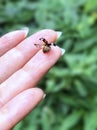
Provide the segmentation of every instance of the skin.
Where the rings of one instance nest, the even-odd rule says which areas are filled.
[[[47,53],[44,54],[40,48],[40,50],[33,44],[41,44],[41,42],[38,38],[44,37],[49,43],[51,42],[55,42],[57,38],[57,34],[55,31],[47,29],[48,30],[43,30],[36,33],[27,38],[26,39],[26,34],[24,30],[13,31],[13,32],[8,33],[0,38],[0,130],[10,130],[20,121],[30,112],[31,112],[38,103],[42,100],[44,96],[44,91],[39,88],[36,87],[37,84],[41,79],[48,71],[57,61],[60,57],[61,55],[61,51],[59,47],[54,47],[52,46],[51,50]]]

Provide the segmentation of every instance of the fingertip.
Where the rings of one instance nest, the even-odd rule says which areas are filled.
[[[22,41],[25,39],[28,33],[28,30],[27,29],[23,30],[24,29],[20,30],[16,30],[8,33],[2,36],[1,35],[0,42],[0,56],[1,56],[11,49],[15,47]]]
[[[19,30],[15,30],[7,33],[0,38],[6,39],[7,37],[7,39],[20,38],[25,38],[27,36],[28,32],[28,30],[26,29],[23,29]],[[9,40],[8,39],[8,41],[9,41]]]
[[[36,32],[35,35],[32,36],[35,36],[35,35],[37,36],[37,38],[41,38],[42,37],[45,38],[47,41],[52,43],[52,42],[55,42],[57,40],[57,34],[56,31],[52,30],[52,29],[44,29],[37,32]],[[37,34],[37,35],[36,34]]]
[[[53,51],[55,52],[53,52],[56,56],[56,57],[60,58],[62,54],[61,48],[59,46],[55,46],[54,48],[53,46]]]
[[[42,89],[35,87],[37,88],[34,88],[28,89],[28,93],[32,93],[32,96],[34,93],[35,96],[39,101],[43,99],[44,95],[44,93]]]

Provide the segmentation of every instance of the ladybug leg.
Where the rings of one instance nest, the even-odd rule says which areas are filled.
[[[45,45],[49,47],[51,46],[51,43],[49,43],[47,44]]]
[[[42,41],[46,44],[48,44],[48,41],[44,38],[43,38],[38,39]]]
[[[53,46],[56,46],[55,42],[54,44],[53,42]]]

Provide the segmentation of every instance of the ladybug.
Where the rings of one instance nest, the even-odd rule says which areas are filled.
[[[44,43],[42,45],[38,44],[34,44],[35,46],[42,49],[43,53],[49,52],[51,49],[51,45],[57,46],[56,45],[55,43],[49,43],[45,38],[41,38],[38,40],[40,40]]]

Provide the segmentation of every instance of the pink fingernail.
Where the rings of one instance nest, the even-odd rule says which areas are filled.
[[[29,31],[29,28],[27,27],[25,27],[20,30],[23,30],[25,32],[25,36],[27,36]]]

